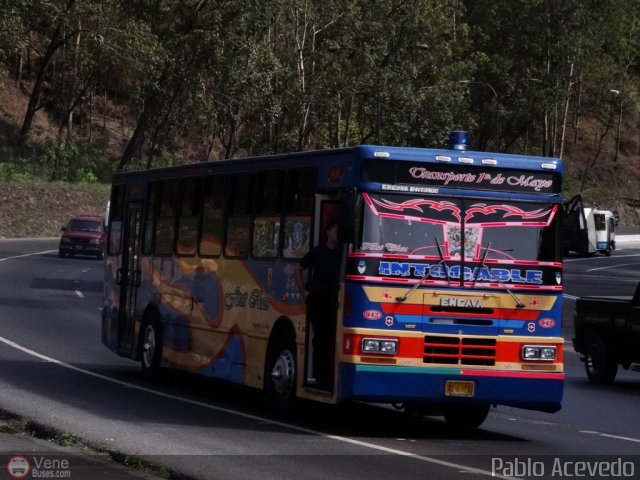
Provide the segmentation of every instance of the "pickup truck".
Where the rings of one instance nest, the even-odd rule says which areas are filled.
[[[634,295],[627,297],[602,297],[592,296],[579,298],[576,302],[573,345],[576,352],[583,355],[586,373],[590,381],[595,384],[606,384],[614,382],[619,365],[626,369],[640,370],[640,284],[638,284]]]

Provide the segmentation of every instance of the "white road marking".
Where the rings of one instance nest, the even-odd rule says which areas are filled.
[[[0,258],[0,262],[7,260],[25,257],[50,253],[56,252],[58,250],[49,250],[45,251],[24,254],[10,257]],[[75,290],[75,294],[80,298],[84,298],[84,294],[80,291],[79,290]],[[92,269],[90,267],[83,270],[82,273],[86,273]]]
[[[563,294],[564,297],[571,300],[576,300],[580,298],[580,297],[575,296],[568,294]]]
[[[586,270],[586,272],[590,272],[595,271],[609,269],[625,266],[636,265],[638,265],[638,263],[628,263],[626,264],[619,264],[610,266],[594,268]]]
[[[596,435],[608,438],[612,438],[620,440],[638,443],[640,443],[640,439],[630,437],[608,434],[595,431],[580,431],[580,433],[595,435]]]
[[[35,255],[39,255],[49,253],[55,252],[58,250],[49,250],[47,251],[37,252],[19,255],[10,257],[0,258],[0,262],[12,259],[26,257]]]
[[[579,261],[594,260],[602,260],[607,259],[611,260],[613,258],[611,257],[603,256],[600,256],[596,257],[586,257],[566,259],[563,259],[563,263],[570,263]],[[636,257],[640,256],[640,254],[631,254],[629,255],[615,255],[615,259],[621,258]]]
[[[468,473],[472,473],[507,480],[520,480],[516,477],[500,475],[490,471],[442,460],[376,444],[337,435],[333,435],[310,429],[245,413],[166,393],[119,380],[83,369],[31,350],[1,336],[0,342],[37,358],[56,365],[131,389],[168,399],[220,412],[237,416],[264,424],[274,425],[291,430],[322,437],[340,442],[346,443],[381,452],[406,457]]]

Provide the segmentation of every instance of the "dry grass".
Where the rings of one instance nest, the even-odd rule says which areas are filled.
[[[109,189],[108,185],[80,185],[42,182],[29,184],[12,184],[0,183],[0,238],[51,237],[60,236],[60,228],[74,215],[104,215]]]

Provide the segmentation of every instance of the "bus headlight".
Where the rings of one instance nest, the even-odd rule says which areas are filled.
[[[521,356],[523,361],[552,361],[556,359],[556,346],[540,345],[523,345]]]
[[[363,338],[361,344],[361,349],[362,353],[377,354],[385,354],[392,355],[397,353],[398,349],[398,339],[372,338]]]

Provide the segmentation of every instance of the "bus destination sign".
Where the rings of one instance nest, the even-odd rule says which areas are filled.
[[[398,185],[419,185],[425,187],[443,187],[477,189],[484,190],[488,189],[509,192],[534,193],[560,193],[560,176],[553,173],[529,171],[468,165],[419,164],[401,161],[391,162],[371,158],[364,169],[368,179],[375,182]]]

